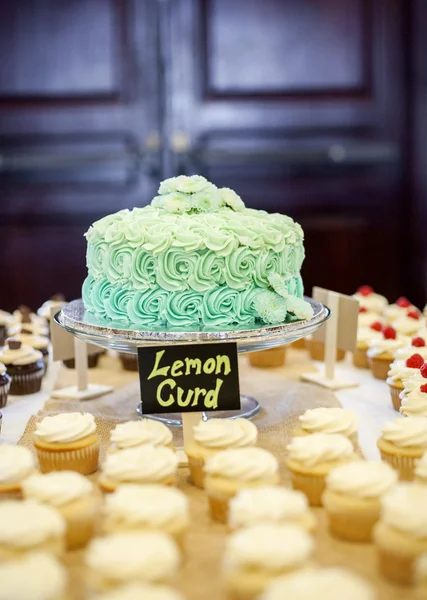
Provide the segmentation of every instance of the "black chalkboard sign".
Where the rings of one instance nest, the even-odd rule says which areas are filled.
[[[237,351],[236,344],[223,343],[219,344],[179,345],[156,347],[138,347],[138,357],[142,404],[143,414],[194,412],[228,410],[239,410],[240,403]]]

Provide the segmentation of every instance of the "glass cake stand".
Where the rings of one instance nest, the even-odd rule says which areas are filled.
[[[235,342],[239,353],[245,353],[268,349],[294,342],[311,334],[330,317],[330,309],[311,298],[305,297],[313,309],[313,317],[308,320],[298,321],[275,325],[260,324],[250,327],[246,325],[230,326],[223,330],[212,328],[176,328],[164,327],[136,329],[132,326],[106,319],[101,319],[86,311],[81,299],[75,300],[65,305],[55,317],[55,322],[69,332],[86,342],[97,345],[105,349],[110,349],[125,353],[136,354],[138,347],[158,345],[163,346],[178,344],[183,345],[193,344]],[[251,418],[259,412],[260,406],[256,399],[241,394],[241,410],[229,412],[215,412],[216,417],[236,418],[241,417]],[[138,414],[161,421],[171,426],[181,426],[181,420],[177,413],[153,415],[144,414],[141,403],[137,409]],[[208,418],[205,412],[204,418]]]

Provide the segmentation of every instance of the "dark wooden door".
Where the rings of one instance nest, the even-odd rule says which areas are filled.
[[[93,220],[110,212],[148,202],[160,176],[158,168],[158,89],[156,63],[157,40],[155,3],[149,0],[21,0],[2,4],[0,22],[0,215],[0,268],[4,278],[0,293],[0,308],[11,309],[23,301],[35,308],[55,291],[63,291],[69,299],[79,297],[81,283],[85,275],[85,242],[83,234]]]
[[[370,282],[391,298],[404,289],[405,260],[410,260],[402,251],[401,219],[408,202],[405,192],[405,44],[403,29],[405,2],[397,0],[231,0],[177,0],[171,4],[170,27],[172,74],[170,78],[171,143],[177,167],[202,172],[217,182],[235,188],[250,206],[288,213],[298,219],[305,229],[307,255],[304,272],[307,291],[315,283],[348,293],[363,282]]]

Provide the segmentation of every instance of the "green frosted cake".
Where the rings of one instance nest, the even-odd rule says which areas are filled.
[[[86,234],[88,275],[83,285],[84,308],[98,317],[139,327],[180,327],[225,328],[232,325],[252,325],[258,322],[274,324],[292,320],[311,318],[311,306],[303,300],[303,286],[300,271],[304,256],[303,229],[289,217],[247,208],[235,192],[227,188],[220,189],[200,176],[180,176],[162,181],[157,195],[150,205],[109,215],[94,223]]]

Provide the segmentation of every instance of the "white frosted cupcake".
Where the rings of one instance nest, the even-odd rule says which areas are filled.
[[[393,326],[396,330],[399,333],[406,336],[412,336],[416,334],[420,328],[422,323],[421,314],[418,310],[414,309],[415,310],[408,310],[406,314],[400,316],[393,322]]]
[[[392,488],[397,482],[397,473],[386,463],[375,461],[359,461],[336,467],[326,476],[326,490],[323,495],[323,502],[329,521],[330,532],[337,537],[348,541],[365,542],[371,541],[372,530],[380,515],[380,498]]]
[[[31,451],[23,446],[18,446],[6,444],[0,446],[0,499],[10,498],[10,499],[22,497],[21,489],[22,483],[27,477],[36,472],[35,460]]]
[[[223,561],[223,568],[224,582],[229,598],[244,600],[251,600],[261,594],[268,584],[279,576],[306,567],[314,551],[314,543],[312,537],[302,529],[293,525],[269,524],[258,524],[233,533],[227,538]]]
[[[222,450],[252,446],[256,445],[258,433],[256,426],[249,420],[241,418],[230,420],[213,418],[206,421],[200,421],[194,428],[194,438],[185,450],[188,458],[191,479],[194,485],[201,488],[204,488],[204,468],[206,460]]]
[[[297,572],[282,576],[272,581],[260,598],[261,600],[376,600],[377,596],[375,590],[363,579],[349,570],[339,567],[319,567],[303,569]]]
[[[31,501],[8,500],[0,503],[0,521],[2,525],[0,529],[0,561],[19,557],[33,550],[42,550],[57,555],[62,555],[65,549],[65,537],[66,525],[62,516],[53,508]]]
[[[416,461],[427,451],[427,419],[423,417],[413,417],[405,419],[399,418],[391,422],[386,423],[382,429],[382,435],[378,440],[377,445],[380,451],[382,460],[388,463],[398,472],[400,480],[405,480],[409,481],[413,480]]]
[[[212,518],[224,523],[228,522],[228,508],[230,500],[239,492],[244,489],[279,484],[278,462],[274,455],[262,448],[250,447],[248,448],[236,448],[222,451],[209,458],[205,466],[206,477],[205,482],[205,489],[208,496],[211,514]]]
[[[59,471],[46,474],[34,475],[28,478],[23,482],[22,487],[24,498],[52,506],[60,513],[66,522],[67,530],[66,537],[68,550],[84,547],[93,536],[96,529],[101,503],[100,494],[96,492],[93,484],[87,478],[80,474],[72,471]]]
[[[399,297],[395,303],[390,304],[384,308],[383,312],[383,316],[387,324],[392,324],[399,318],[406,315],[409,310],[418,310],[407,298],[403,297]]]
[[[169,448],[162,446],[145,445],[133,448],[129,448],[113,454],[109,454],[104,462],[101,466],[101,473],[99,479],[99,485],[104,492],[112,492],[120,485],[126,483],[144,484],[151,483],[156,483],[166,485],[175,485],[177,476],[178,460],[176,453]]]
[[[153,585],[141,583],[133,583],[129,584],[126,584],[104,594],[96,596],[96,600],[185,600],[183,595],[177,590],[169,586],[159,585]]]
[[[150,419],[143,419],[136,421],[130,421],[123,423],[117,424],[115,428],[111,431],[109,453],[120,451],[124,449],[136,447],[148,444],[156,446],[166,446],[174,450],[172,440],[173,438],[171,430],[165,425],[158,421]]]
[[[375,378],[383,380],[387,379],[389,369],[398,349],[402,348],[408,345],[410,341],[408,337],[398,333],[393,327],[389,326],[382,330],[382,339],[376,339],[371,341],[367,354],[368,362],[373,374]]]
[[[353,354],[353,364],[358,368],[369,368],[369,365],[367,355],[367,351],[371,343],[376,340],[382,339],[382,333],[381,333],[383,324],[379,318],[375,313],[365,313],[376,317],[370,324],[365,326],[360,324],[360,319],[363,314],[359,314],[359,320],[357,332],[357,336],[356,349]]]
[[[313,532],[317,523],[316,518],[309,508],[306,496],[300,492],[277,486],[264,487],[241,490],[230,502],[229,507],[228,523],[231,530],[235,530],[261,523],[291,524],[299,526],[309,532]]]
[[[400,413],[407,417],[419,416],[417,417],[427,417],[427,379],[425,385],[424,383],[425,391],[423,391],[423,385],[418,389],[414,389],[403,397],[401,403]]]
[[[293,438],[287,448],[287,460],[286,464],[290,472],[292,487],[304,493],[307,497],[310,505],[317,506],[322,505],[322,497],[325,487],[325,477],[332,469],[342,464],[358,459],[353,446],[348,438],[340,434],[331,434],[316,433],[306,436]]]
[[[395,358],[390,367],[386,381],[389,387],[393,406],[395,410],[399,410],[401,405],[401,393],[404,391],[406,382],[419,373],[420,366],[424,363],[424,358],[418,353],[414,352],[405,359]]]
[[[355,413],[349,410],[338,407],[325,408],[324,406],[318,408],[306,410],[303,414],[299,416],[299,425],[292,434],[295,436],[302,436],[309,435],[313,433],[341,434],[348,438],[355,447],[357,445],[358,437],[357,431],[358,427],[358,419]]]
[[[424,590],[425,595],[427,598],[427,552],[420,556],[416,559],[415,568],[415,582],[421,587],[420,589]]]
[[[51,318],[51,309],[54,308],[59,311],[63,306],[65,302],[65,298],[62,294],[58,294],[43,303],[37,311],[37,315],[42,318],[49,322]]]
[[[383,312],[388,305],[387,299],[383,296],[377,293],[375,293],[372,287],[367,285],[362,285],[364,286],[359,287],[357,291],[353,296],[355,298],[359,301],[359,306],[365,309],[369,312],[373,312],[379,314]]]
[[[86,579],[88,591],[95,593],[106,592],[127,583],[151,583],[160,584],[171,583],[176,576],[180,563],[180,553],[174,541],[167,534],[160,532],[148,532],[144,533],[132,532],[113,534],[92,540],[85,553]]]
[[[393,488],[381,498],[381,518],[374,529],[374,541],[378,551],[380,569],[383,575],[392,582],[409,585],[414,583],[416,560],[427,551],[427,487],[415,484],[401,483]]]
[[[75,412],[71,413],[62,413],[52,416],[45,417],[37,423],[34,435],[34,445],[36,449],[41,471],[46,472],[62,470],[73,470],[85,475],[91,474],[98,468],[99,444],[95,419],[92,414]]]
[[[189,525],[190,520],[188,499],[184,493],[170,486],[151,484],[142,485],[126,484],[117,488],[117,490],[106,497],[103,512],[103,530],[107,533],[113,533],[123,531],[162,531],[172,536],[181,548],[183,547],[184,537]]]
[[[65,568],[53,555],[43,552],[33,552],[0,565],[0,600],[69,600],[70,596],[67,594],[68,576]]]
[[[427,453],[426,451],[420,459],[416,461],[415,474],[415,482],[425,484],[427,484]]]

